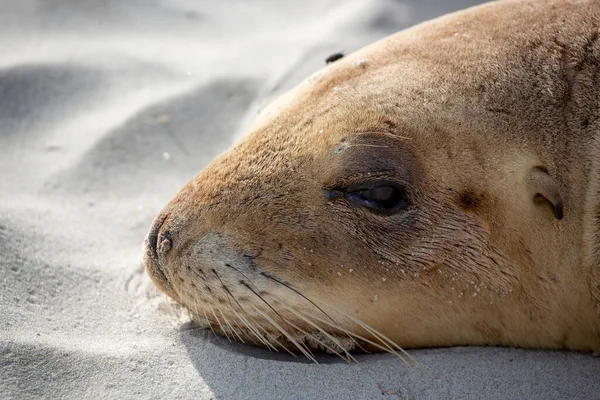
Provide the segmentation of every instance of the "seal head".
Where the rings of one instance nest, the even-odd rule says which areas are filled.
[[[492,3],[450,15],[399,33],[328,65],[264,111],[242,141],[222,155],[181,189],[157,217],[145,242],[144,264],[158,287],[220,333],[233,339],[308,354],[315,347],[338,353],[353,349],[392,351],[398,348],[463,345],[489,345],[600,350],[600,282],[598,268],[598,136],[600,132],[600,48],[599,35],[600,5],[592,1],[570,2],[533,0]]]

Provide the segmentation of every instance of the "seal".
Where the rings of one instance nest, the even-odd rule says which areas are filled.
[[[482,5],[426,22],[382,40],[326,66],[262,112],[244,139],[219,157],[182,188],[157,217],[145,241],[144,262],[150,277],[161,290],[229,339],[311,355],[317,347],[349,358],[348,350],[387,351],[402,355],[400,348],[467,345],[486,345],[600,351],[600,1],[507,0]]]

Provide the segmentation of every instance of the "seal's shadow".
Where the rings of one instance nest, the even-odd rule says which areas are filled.
[[[208,343],[228,352],[244,356],[258,359],[280,361],[293,363],[310,364],[315,363],[300,353],[293,355],[284,351],[277,351],[271,350],[251,344],[246,344],[231,340],[231,341],[224,337],[217,335],[207,328],[206,329],[198,326],[192,322],[186,322],[180,328],[180,335],[182,343],[187,347],[190,354]],[[310,349],[312,353],[319,364],[345,364],[349,362],[336,355],[317,350]],[[359,362],[372,355],[368,354],[351,354]]]

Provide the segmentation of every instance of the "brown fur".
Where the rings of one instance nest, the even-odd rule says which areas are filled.
[[[375,344],[386,351],[384,335],[402,347],[465,345],[489,345],[600,350],[600,39],[600,1],[537,0],[491,3],[433,20],[387,38],[327,66],[264,111],[241,143],[215,160],[180,191],[158,217],[146,242],[145,263],[152,278],[167,294],[233,338],[275,347],[324,347],[334,351]],[[411,205],[403,212],[385,217],[351,205],[341,197],[325,195],[330,191],[377,177],[398,181],[405,187]]]

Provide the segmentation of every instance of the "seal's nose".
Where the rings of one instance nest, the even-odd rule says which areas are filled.
[[[146,248],[150,253],[153,258],[158,259],[157,248],[158,233],[162,224],[164,220],[159,224],[154,223],[149,232],[145,241]]]
[[[148,234],[146,241],[146,245],[151,255],[158,263],[159,257],[167,253],[171,249],[172,241],[172,237],[170,232],[163,228],[168,217],[169,216],[164,216],[164,217],[156,219]]]
[[[165,289],[169,289],[170,285],[163,267],[160,263],[164,262],[164,257],[172,247],[172,237],[170,232],[166,229],[166,223],[169,215],[157,217],[154,222],[144,242],[145,252],[144,250],[143,262],[150,276],[161,286]]]

